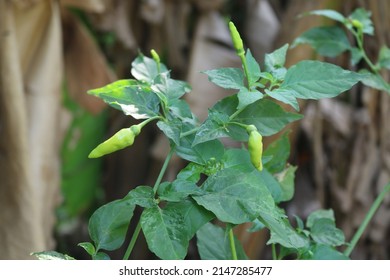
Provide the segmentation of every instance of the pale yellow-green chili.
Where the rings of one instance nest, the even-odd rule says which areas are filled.
[[[262,171],[263,167],[262,162],[262,156],[263,150],[262,135],[258,132],[256,127],[254,125],[250,125],[247,127],[247,131],[249,135],[248,146],[248,150],[250,155],[250,159],[252,163],[257,170]]]
[[[97,158],[114,152],[132,145],[136,136],[141,132],[142,125],[133,125],[132,127],[126,128],[121,129],[110,138],[97,146],[88,156],[90,158]]]

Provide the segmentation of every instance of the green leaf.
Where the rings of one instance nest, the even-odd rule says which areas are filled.
[[[94,95],[100,98],[105,102],[116,109],[121,110],[127,115],[130,115],[136,119],[146,119],[152,117],[157,116],[159,112],[159,100],[155,93],[152,92],[150,88],[134,80],[119,80],[101,88],[90,90],[89,89],[88,94]]]
[[[336,228],[335,222],[331,220],[326,218],[321,218],[323,219],[316,219],[314,223],[311,227],[311,236],[316,243],[319,244],[323,244],[331,246],[339,246],[345,244],[345,238],[344,234],[340,229]]]
[[[311,228],[314,224],[316,220],[323,219],[327,219],[334,222],[335,220],[334,213],[332,209],[327,210],[321,209],[314,211],[308,216],[306,223],[306,227],[309,228]]]
[[[81,242],[83,243],[79,243],[78,246],[82,247],[90,256],[92,256],[96,254],[96,250],[93,244],[89,242]]]
[[[93,260],[110,260],[110,258],[106,253],[102,252],[98,252],[97,254],[93,256]]]
[[[329,246],[321,244],[317,244],[313,246],[312,246],[310,251],[308,251],[304,254],[302,255],[300,259],[313,260],[349,260],[349,258],[335,249]]]
[[[260,172],[259,173],[259,178],[266,186],[270,192],[275,202],[275,203],[279,203],[282,199],[282,190],[280,185],[278,181],[268,172],[266,168],[265,168]]]
[[[342,23],[346,21],[346,19],[343,15],[336,11],[328,9],[323,9],[325,10],[319,10],[311,11],[307,13],[303,14],[304,15],[314,15],[323,16],[328,18]]]
[[[217,226],[210,223],[208,223],[199,229],[196,235],[197,237],[197,245],[200,256],[202,260],[230,260],[233,258],[232,255],[228,236],[227,231]],[[248,258],[245,253],[243,248],[239,241],[235,237],[235,245],[237,253],[238,260],[247,260]]]
[[[194,183],[189,181],[178,179],[177,179],[171,183],[167,183],[167,182],[161,184],[158,189],[158,194],[160,199],[167,201],[175,202],[179,202],[186,198],[190,195],[197,194],[201,194],[202,190]]]
[[[243,172],[252,172],[254,169],[254,167],[250,160],[249,153],[246,149],[239,149],[229,148],[231,149],[227,149],[224,155],[222,160],[224,163],[224,168],[228,168]]]
[[[205,192],[201,195],[193,196],[196,202],[215,214],[219,220],[229,223],[236,224],[253,221],[262,212],[263,208],[267,206],[271,208],[274,204],[272,197],[267,188],[259,178],[256,170],[250,173],[240,171],[233,168],[226,168],[209,177],[203,184],[201,188]]]
[[[213,218],[211,214],[197,205],[191,200],[186,200],[178,203],[168,203],[166,207],[162,209],[157,206],[150,208],[144,210],[141,216],[141,224],[149,249],[161,259],[183,259],[186,255],[189,242],[199,228]]]
[[[183,122],[178,119],[173,119],[168,121],[164,120],[158,121],[157,124],[158,128],[164,133],[166,137],[173,141],[176,145],[180,145],[180,136],[182,129],[182,123]]]
[[[361,76],[363,77],[361,81],[364,85],[371,87],[375,89],[386,91],[388,93],[390,93],[390,84],[385,81],[380,75],[372,73],[369,71],[365,69],[363,69],[358,72],[363,75]]]
[[[101,249],[110,250],[118,249],[124,242],[129,223],[132,217],[135,206],[129,199],[123,198],[125,199],[116,200],[102,206],[96,210],[90,218],[88,228],[91,239],[93,240],[97,251]]]
[[[261,75],[261,72],[260,67],[258,63],[255,59],[251,53],[252,52],[248,49],[247,48],[246,57],[248,72],[249,77],[247,77],[249,83],[249,87],[251,87],[254,83],[258,81]]]
[[[194,146],[198,144],[223,137],[228,137],[227,130],[227,124],[229,121],[229,116],[223,113],[218,112],[212,109],[209,112],[208,117],[205,121],[199,128],[195,136],[194,141],[192,145]]]
[[[363,33],[371,35],[374,35],[374,29],[373,24],[370,18],[371,16],[371,12],[366,10],[362,8],[357,8],[348,18],[351,20],[358,20],[363,26],[363,30],[362,28]],[[350,29],[354,28],[353,27],[348,21],[348,23],[346,26]]]
[[[169,72],[164,72],[159,75],[154,79],[153,84],[151,87],[153,91],[166,96],[168,100],[171,99],[177,99],[181,97],[186,93],[190,92],[191,88],[187,82],[171,79],[169,76]]]
[[[125,199],[129,200],[132,204],[141,206],[142,207],[147,208],[155,206],[156,204],[154,197],[154,193],[153,189],[149,186],[139,186],[132,190],[126,195]]]
[[[45,251],[41,252],[35,252],[30,255],[32,255],[36,257],[40,260],[75,260],[74,258],[69,256],[65,254],[60,253],[55,251]]]
[[[224,146],[219,140],[215,140],[209,141],[192,146],[193,144],[193,135],[181,138],[180,146],[176,146],[176,152],[178,156],[186,160],[202,165],[206,165],[210,158],[221,159],[224,153]]]
[[[179,99],[168,100],[169,114],[169,118],[170,120],[174,120],[178,119],[187,124],[194,126],[198,123],[195,116],[193,115],[191,110],[187,102],[183,100]]]
[[[259,219],[270,231],[271,237],[267,243],[268,244],[277,243],[287,248],[301,249],[309,247],[309,240],[294,230],[286,218],[280,213],[275,210],[269,209],[269,211],[263,212]]]
[[[246,231],[251,232],[256,232],[261,230],[267,227],[261,222],[257,219],[256,218],[253,222],[252,220],[252,226]]]
[[[268,136],[276,133],[283,129],[288,123],[298,120],[302,117],[302,115],[288,112],[284,111],[282,107],[274,102],[266,99],[262,99],[248,106],[239,114],[232,120],[234,121],[248,125],[252,124],[255,125],[260,133],[264,136]],[[231,125],[227,128],[233,132],[228,134],[236,140],[247,141],[247,134],[244,128],[239,128],[240,135],[234,133],[234,131]]]
[[[265,62],[265,70],[266,72],[270,72],[273,76],[279,80],[282,80],[284,77],[284,66],[286,58],[286,54],[289,46],[287,43],[280,48],[269,54],[266,54],[264,64]],[[279,70],[282,69],[282,71]]]
[[[379,53],[378,64],[381,68],[383,68],[390,69],[390,49],[386,46],[382,46]]]
[[[207,74],[208,76],[209,81],[223,88],[228,89],[240,89],[244,87],[245,87],[244,82],[244,75],[242,70],[238,68],[219,68],[221,69],[217,69],[205,71],[203,73]]]
[[[296,98],[290,91],[278,88],[271,90],[265,89],[265,93],[271,97],[284,103],[291,106],[297,111],[299,111],[299,104]]]
[[[280,172],[284,170],[290,155],[290,145],[288,136],[289,130],[281,136],[267,147],[263,154],[264,157],[269,156],[271,157],[271,160],[264,164],[264,166],[268,171],[272,173],[276,173]]]
[[[292,46],[293,48],[299,44],[308,44],[318,52],[321,56],[335,57],[339,55],[343,52],[350,49],[350,44],[347,36],[344,30],[337,26],[324,26],[320,27],[316,27],[308,30],[298,37],[294,42]]]
[[[200,180],[200,176],[204,169],[204,166],[194,163],[190,162],[192,163],[190,163],[178,173],[177,178],[179,180],[187,180],[185,181],[196,183]]]
[[[149,84],[153,83],[153,81],[159,74],[157,63],[152,59],[143,55],[144,54],[139,54],[136,59],[132,62],[132,66],[131,73],[137,80],[145,81],[149,83]],[[166,72],[167,70],[165,65],[161,63],[160,64],[160,71],[162,72]]]
[[[350,49],[351,55],[351,59],[350,59],[352,66],[357,65],[361,60],[363,58],[364,52],[360,49],[356,47],[354,47]]]
[[[318,61],[302,61],[288,69],[285,79],[280,88],[291,92],[295,97],[305,99],[312,99],[329,98],[334,97],[347,90],[348,90],[360,80],[362,79],[362,75],[341,68],[335,65]]]
[[[241,88],[237,95],[239,102],[237,109],[241,109],[255,102],[260,99],[262,99],[264,95],[259,91],[257,90],[252,90],[250,91],[246,88]]]
[[[294,178],[295,180],[295,172],[297,168],[298,167],[292,166],[288,166],[286,169],[275,175],[280,184],[280,186],[282,190],[282,194],[280,200],[284,202],[292,199],[294,195],[295,187]]]

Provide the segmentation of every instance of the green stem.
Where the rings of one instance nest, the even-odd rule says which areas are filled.
[[[346,250],[345,249],[344,255],[349,256],[357,244],[363,233],[374,215],[378,208],[379,208],[387,193],[390,192],[390,183],[387,184],[382,191],[378,196],[372,205],[363,221],[355,234]]]
[[[141,224],[139,220],[138,223],[131,239],[128,247],[123,258],[123,260],[128,260],[133,249],[135,245],[137,239],[141,230]]]
[[[278,260],[276,249],[276,247],[275,243],[272,243],[272,256],[273,260]]]
[[[230,248],[231,250],[233,260],[238,260],[236,249],[233,230],[234,229],[230,228],[228,233],[229,237]]]
[[[246,108],[247,107],[242,107],[244,108],[239,109],[229,117],[229,120],[232,120]]]
[[[379,74],[378,70],[369,58],[366,53],[363,46],[363,34],[361,30],[358,31],[360,32],[356,32],[352,31],[352,32],[356,39],[358,47],[361,50],[363,59],[375,74]]]
[[[249,91],[251,85],[249,81],[249,72],[246,59],[245,54],[242,54],[238,56],[240,57],[240,58],[243,66],[245,75],[247,80],[248,88]]]
[[[230,122],[227,124],[231,125],[235,125],[241,127],[245,129],[247,129],[248,126],[250,126],[242,123],[234,122]]]
[[[199,130],[199,127],[196,127],[190,130],[180,134],[180,138],[182,138],[195,133]]]
[[[150,122],[156,120],[156,119],[160,119],[163,117],[159,116],[156,116],[152,117],[148,119],[147,119],[139,124],[142,128]]]
[[[157,179],[153,188],[154,194],[156,194],[159,186],[168,166],[169,162],[173,155],[175,150],[175,146],[172,146],[168,155],[167,156],[161,169]],[[138,223],[131,239],[127,249],[123,258],[123,260],[127,260],[129,257],[135,245],[137,239],[141,230],[141,224],[139,220]]]
[[[166,170],[168,166],[169,162],[173,155],[176,147],[172,146],[168,155],[167,156],[161,169],[158,177],[153,188],[154,194],[156,194],[159,186],[161,182]]]

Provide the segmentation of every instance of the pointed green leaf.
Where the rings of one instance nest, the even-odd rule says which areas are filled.
[[[260,92],[258,90],[254,90],[250,91],[246,88],[242,88],[238,93],[238,97],[239,103],[237,109],[241,109],[253,103],[262,98],[263,98],[264,95]]]
[[[326,219],[330,220],[334,222],[335,220],[334,213],[332,209],[327,210],[321,209],[314,211],[308,216],[306,223],[306,227],[309,228],[311,228],[314,224],[316,220],[322,219]]]
[[[193,135],[181,138],[181,145],[176,147],[176,152],[178,156],[186,160],[202,165],[206,165],[210,158],[220,159],[224,153],[224,147],[222,143],[218,140],[213,140],[205,142],[192,146],[194,141]]]
[[[390,84],[385,81],[380,75],[376,74],[373,73],[365,69],[363,69],[358,72],[363,75],[361,76],[363,77],[361,81],[364,85],[371,87],[375,89],[386,91],[388,93],[390,93]]]
[[[358,64],[361,60],[363,58],[364,52],[360,49],[356,47],[354,47],[350,49],[351,55],[351,60],[350,58],[351,64],[353,66]]]
[[[257,169],[250,173],[242,172],[232,168],[226,168],[209,177],[201,187],[205,194],[193,196],[196,202],[215,214],[219,220],[229,223],[236,224],[253,221],[262,211],[266,207],[272,208],[274,204],[272,197],[267,188],[259,178]]]
[[[318,52],[321,56],[335,57],[339,55],[343,52],[347,50],[351,47],[347,36],[344,30],[337,26],[323,26],[310,29],[298,37],[294,42],[292,46],[293,48],[299,44],[308,44]]]
[[[300,259],[311,260],[349,260],[349,258],[335,249],[333,247],[321,244],[317,244],[313,246],[312,246],[309,251],[302,255]]]
[[[229,121],[229,116],[223,113],[218,112],[212,109],[209,112],[208,118],[205,121],[200,127],[196,133],[194,141],[192,145],[194,146],[198,144],[223,137],[228,137],[226,126]]]
[[[274,102],[266,99],[262,99],[246,107],[241,113],[236,116],[233,120],[248,125],[252,124],[256,126],[259,132],[264,136],[268,136],[274,134],[278,132],[285,127],[288,123],[301,119],[302,115],[288,112],[284,111],[282,107]],[[241,138],[239,135],[234,135],[236,140],[243,139],[247,140],[247,136],[242,137],[243,136],[241,133]],[[239,132],[247,134],[244,128]],[[228,129],[231,130],[233,126],[229,126]],[[229,133],[232,137],[234,130],[232,130],[232,133]]]
[[[319,10],[311,11],[307,13],[303,14],[304,15],[314,15],[323,16],[328,18],[342,23],[346,21],[346,19],[343,15],[338,12],[334,10],[326,9],[322,10]]]
[[[81,242],[83,243],[79,243],[78,246],[82,247],[90,256],[92,256],[96,254],[96,250],[93,244],[89,242]]]
[[[116,109],[121,110],[127,115],[130,115],[136,119],[146,119],[152,117],[157,116],[159,112],[159,100],[155,93],[152,92],[150,88],[134,80],[119,80],[100,88],[87,91],[89,94],[94,95],[100,98],[105,102]]]
[[[141,226],[150,250],[162,259],[183,259],[186,255],[189,242],[199,228],[213,218],[211,214],[197,205],[191,200],[186,200],[178,203],[168,203],[166,207],[162,209],[157,206],[151,208],[145,209],[141,216]]]
[[[363,78],[360,74],[343,69],[335,65],[318,61],[302,61],[288,69],[285,79],[280,88],[291,92],[295,97],[305,99],[312,99],[329,98],[334,97],[345,91],[350,89],[350,88]]]
[[[90,218],[88,228],[91,239],[93,240],[97,251],[101,249],[110,250],[118,249],[124,242],[129,223],[133,215],[135,205],[127,199],[125,197],[124,199],[116,200],[102,206],[96,210]]]
[[[286,54],[289,46],[288,44],[283,45],[283,46],[269,54],[266,54],[264,64],[265,62],[265,70],[266,72],[270,72],[273,76],[279,80],[282,80],[284,77],[284,72],[285,74],[284,67],[286,58]],[[281,69],[284,71],[277,71]]]
[[[267,89],[265,91],[266,94],[273,98],[291,106],[297,111],[299,111],[299,104],[296,98],[290,91],[279,88],[278,88],[271,91]]]
[[[286,165],[288,159],[290,155],[290,144],[288,136],[289,132],[290,131],[287,131],[281,136],[267,147],[263,154],[263,156],[270,156],[271,160],[264,164],[264,166],[269,172],[273,173],[277,173],[283,171]]]
[[[247,78],[249,82],[249,87],[251,87],[254,83],[258,81],[261,75],[261,72],[260,67],[258,63],[254,57],[249,49],[247,49],[246,56],[247,65],[249,74],[248,72],[249,77],[247,77]]]
[[[171,183],[164,183],[159,186],[158,191],[159,198],[162,200],[174,202],[179,202],[181,201],[190,195],[197,194],[201,194],[202,190],[194,183],[189,181],[178,179],[177,179]]]
[[[147,208],[155,206],[156,204],[154,197],[154,193],[153,189],[149,186],[138,186],[127,194],[125,198],[131,202],[132,204],[141,206],[142,207]]]
[[[207,223],[202,227],[199,230],[196,235],[197,237],[197,245],[200,256],[202,260],[229,260],[233,259],[231,251],[227,231],[211,223]],[[245,253],[243,248],[239,241],[235,237],[235,245],[237,253],[238,260],[247,260],[248,258]]]
[[[295,185],[294,181],[295,177],[295,172],[297,168],[297,167],[293,166],[289,166],[284,170],[282,171],[275,175],[275,176],[279,182],[281,189],[282,189],[282,193],[280,201],[284,201],[283,202],[291,200],[293,198],[295,189]]]
[[[345,238],[344,234],[340,229],[336,228],[335,222],[331,220],[326,218],[321,218],[323,219],[317,219],[312,226],[310,232],[310,234],[314,241],[318,244],[323,244],[331,246],[339,246],[345,244]]]
[[[164,72],[159,75],[154,79],[153,84],[151,87],[154,91],[160,94],[162,94],[166,96],[168,100],[171,99],[177,99],[184,95],[186,93],[190,92],[191,88],[187,82],[171,79],[168,72]]]
[[[182,128],[182,123],[183,122],[178,119],[173,119],[168,121],[164,120],[158,121],[157,124],[158,128],[164,133],[166,137],[173,141],[176,145],[180,145],[180,136]]]
[[[244,87],[244,75],[242,70],[237,68],[219,68],[221,69],[217,69],[205,71],[203,73],[207,74],[210,81],[215,84],[223,88],[228,89],[240,89]]]
[[[152,59],[143,55],[144,54],[141,54],[137,56],[137,58],[132,62],[132,66],[131,73],[136,79],[141,81],[145,81],[150,84],[153,82],[153,81],[159,74],[157,63]],[[167,70],[165,65],[161,63],[160,64],[160,72],[166,72]]]
[[[380,50],[378,61],[378,65],[382,68],[390,69],[390,49],[386,46],[382,46]]]

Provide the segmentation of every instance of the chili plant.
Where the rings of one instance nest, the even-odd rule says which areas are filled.
[[[267,243],[271,245],[274,259],[281,259],[289,255],[299,259],[347,259],[365,227],[390,188],[390,183],[377,199],[351,244],[346,243],[343,232],[336,227],[333,210],[318,210],[310,214],[305,223],[296,216],[296,229],[291,225],[284,210],[278,206],[282,202],[291,200],[294,194],[294,178],[297,167],[287,163],[291,151],[287,133],[285,133],[263,151],[262,137],[279,133],[287,124],[302,119],[302,115],[292,111],[299,111],[298,99],[317,99],[334,97],[349,89],[360,81],[365,83],[377,76],[377,66],[371,66],[361,48],[343,47],[353,53],[355,62],[360,58],[366,60],[374,74],[352,72],[330,63],[310,60],[301,61],[287,69],[284,65],[289,44],[285,45],[265,56],[263,68],[254,58],[249,49],[245,50],[240,36],[233,23],[229,23],[234,47],[242,63],[242,68],[225,68],[203,71],[210,81],[223,88],[236,90],[238,92],[219,101],[209,110],[207,119],[201,124],[183,98],[192,89],[186,82],[173,79],[155,51],[151,51],[152,59],[140,53],[132,63],[131,73],[134,79],[124,79],[88,92],[102,99],[108,104],[140,122],[136,125],[121,130],[90,153],[89,157],[94,158],[131,146],[145,125],[156,125],[169,140],[170,150],[153,186],[142,185],[131,189],[127,195],[121,199],[110,202],[96,210],[89,220],[89,233],[92,241],[79,244],[95,259],[109,259],[108,252],[123,247],[135,207],[142,207],[142,213],[123,258],[128,259],[142,230],[149,248],[160,259],[182,259],[186,257],[190,240],[196,236],[198,250],[202,259],[247,259],[245,252],[232,231],[235,226],[245,223],[252,223],[251,231],[268,229],[271,235]],[[333,11],[316,11],[311,14],[324,15],[340,21],[362,41],[362,33],[372,32],[372,25],[360,10],[348,19]],[[171,183],[163,180],[168,164],[174,153],[188,163]],[[315,36],[306,33],[294,43],[310,43],[322,52],[321,45],[316,44]],[[229,138],[242,144],[241,148],[226,147],[220,139]],[[46,252],[35,254],[41,258],[61,257],[58,253]],[[286,103],[292,107],[290,111],[283,109],[278,102]],[[388,57],[386,49],[377,65],[385,64],[383,57]],[[344,253],[336,249],[341,245],[349,245]],[[327,54],[333,49],[329,46]],[[315,31],[322,34],[325,30]]]

